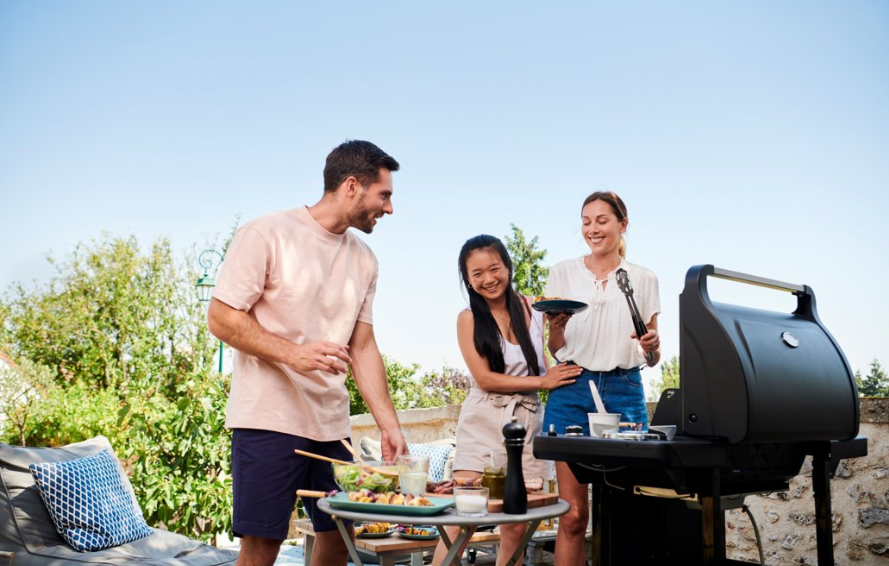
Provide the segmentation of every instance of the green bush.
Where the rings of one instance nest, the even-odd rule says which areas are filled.
[[[119,454],[132,472],[133,484],[147,521],[184,534],[206,540],[221,532],[231,532],[232,507],[230,457],[231,435],[224,425],[229,382],[227,378],[211,372],[201,372],[177,384],[176,396],[171,398],[152,395],[150,389],[134,390],[119,412],[118,430],[127,431],[127,442],[120,444]]]
[[[47,391],[46,397],[41,399],[34,413],[31,417],[25,438],[26,444],[32,446],[58,446],[88,439],[100,434],[108,437],[113,446],[118,446],[122,440],[116,427],[117,415],[121,402],[119,396],[113,391],[106,390],[83,383],[77,383],[69,385],[56,387]]]
[[[49,384],[34,388],[36,395],[4,399],[0,394],[0,410],[14,415],[25,424],[21,427],[7,425],[2,432],[4,440],[30,445],[59,446],[101,434],[108,437],[125,466],[149,524],[207,540],[231,527],[230,435],[222,426],[229,382],[212,370],[217,343],[207,329],[205,312],[194,291],[194,258],[175,259],[168,241],[161,239],[143,251],[134,238],[106,237],[80,246],[63,262],[54,262],[57,272],[47,284],[30,289],[15,284],[0,302],[0,348],[18,361],[17,367],[26,368],[28,359],[48,367]]]

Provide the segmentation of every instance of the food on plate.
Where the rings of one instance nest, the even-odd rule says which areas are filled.
[[[425,497],[416,497],[410,494],[404,494],[392,492],[377,493],[368,489],[362,489],[348,492],[347,497],[350,502],[398,505],[418,506],[423,507],[435,505]]]
[[[357,537],[364,534],[381,534],[389,531],[392,524],[384,522],[377,522],[373,523],[364,523],[355,527],[355,533]]]
[[[339,464],[334,463],[332,466],[336,484],[344,491],[350,492],[365,489],[376,492],[386,492],[394,490],[398,480],[397,473],[393,475],[385,474],[380,472],[387,472],[389,468],[385,463],[361,463]]]
[[[425,491],[438,495],[449,495],[453,493],[454,487],[481,487],[482,476],[474,479],[456,478],[439,482],[429,482]],[[530,494],[542,493],[544,485],[544,479],[540,477],[525,478],[525,486],[526,492]]]
[[[560,297],[550,297],[544,296],[540,295],[542,296],[537,296],[534,298],[534,302],[546,301],[561,300],[568,300]]]
[[[393,492],[387,492],[385,493],[379,493],[374,501],[375,503],[384,504],[390,504],[391,500],[392,500],[393,496],[398,495]]]
[[[482,477],[476,478],[454,478],[451,480],[446,480],[439,482],[427,482],[426,492],[436,494],[453,494],[453,487],[481,487],[481,483]]]
[[[436,527],[429,525],[420,526],[404,525],[398,525],[397,530],[403,534],[413,536],[438,536],[438,531]]]
[[[450,494],[453,492],[454,480],[444,480],[439,482],[427,482],[426,491],[427,493],[442,494]]]
[[[525,485],[526,492],[530,494],[539,493],[543,492],[544,479],[541,477],[534,477],[530,478],[526,478],[524,483]]]

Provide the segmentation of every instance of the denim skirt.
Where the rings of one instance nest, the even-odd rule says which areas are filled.
[[[555,425],[556,434],[564,434],[567,426],[576,425],[581,426],[585,435],[590,434],[587,414],[597,412],[588,382],[593,381],[597,386],[607,413],[621,413],[621,422],[629,422],[643,425],[641,430],[647,430],[648,418],[641,375],[639,368],[625,369],[618,368],[610,371],[600,372],[584,369],[582,374],[576,378],[576,382],[550,391],[544,411],[543,435],[550,431],[550,425]]]

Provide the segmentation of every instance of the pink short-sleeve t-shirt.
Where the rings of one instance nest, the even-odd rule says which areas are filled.
[[[228,249],[213,294],[214,298],[253,317],[265,330],[299,344],[320,340],[348,344],[357,321],[372,324],[372,306],[378,272],[377,260],[371,249],[350,230],[342,234],[330,233],[316,222],[306,207],[266,215],[243,225],[236,233]],[[232,387],[227,408],[226,427],[268,430],[297,435],[320,441],[336,440],[350,436],[349,399],[344,376],[321,371],[302,373],[288,367],[270,363],[235,350]]]

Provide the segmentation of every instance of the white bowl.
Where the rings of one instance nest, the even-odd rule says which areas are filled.
[[[605,432],[619,429],[621,413],[588,413],[588,418],[590,430],[590,435],[593,437],[600,437]]]

